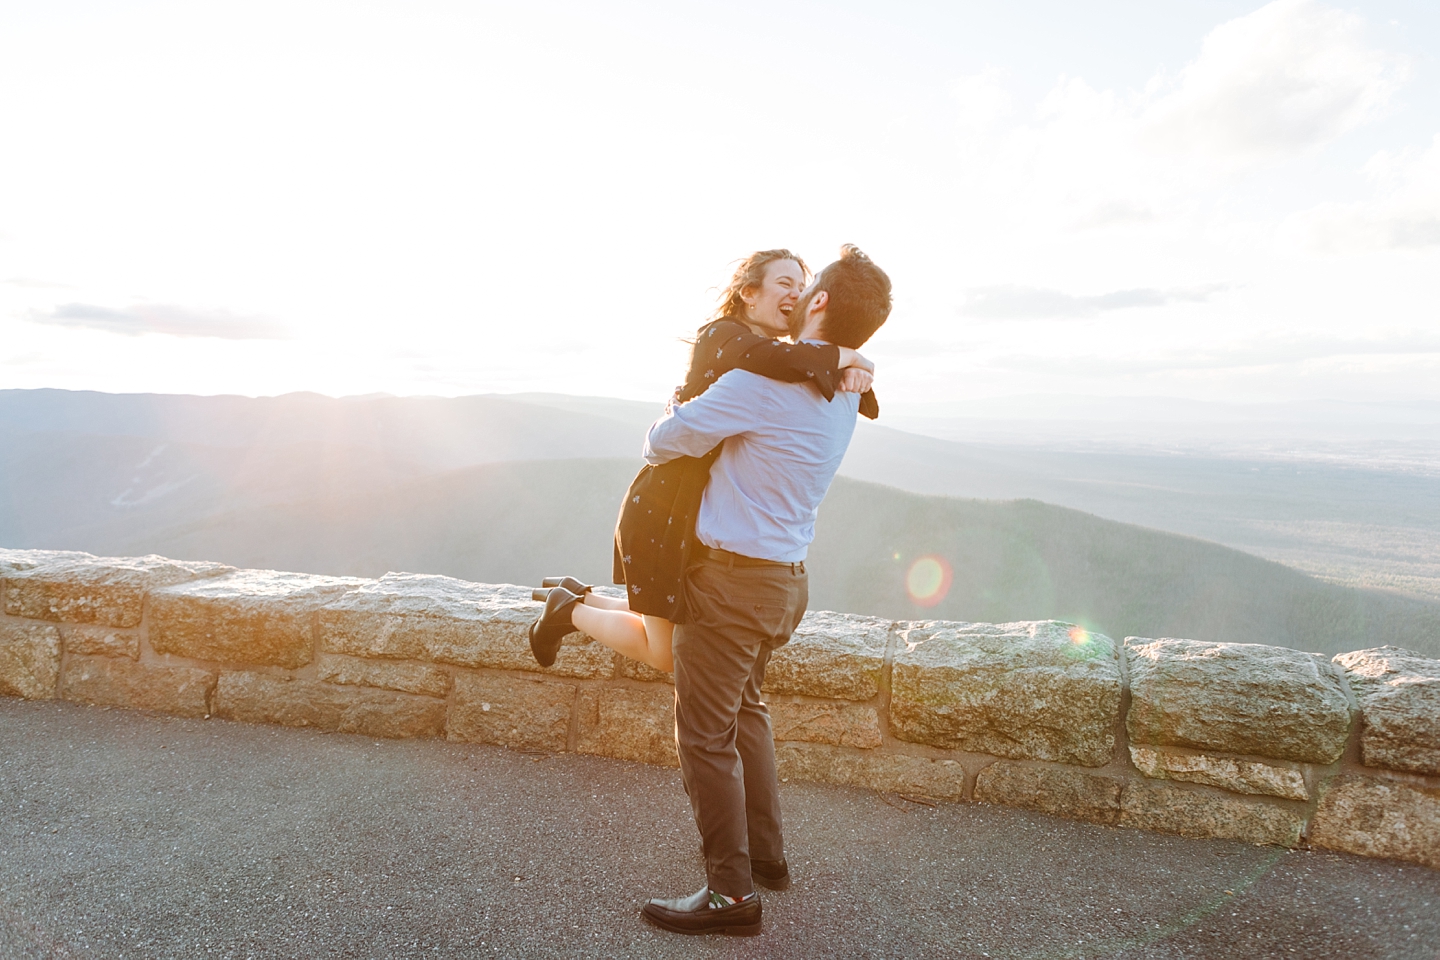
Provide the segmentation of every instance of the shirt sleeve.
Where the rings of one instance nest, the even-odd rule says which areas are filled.
[[[813,382],[827,401],[833,399],[839,375],[839,348],[829,344],[791,343],[756,334],[742,324],[732,320],[719,320],[708,325],[698,333],[684,390],[687,399],[697,396],[730,369],[742,369],[766,378],[783,382]]]
[[[753,389],[755,375],[744,371],[732,371],[723,375],[699,397],[675,406],[652,425],[646,437],[643,455],[648,464],[657,465],[684,456],[701,457],[729,437],[745,433],[760,423],[760,409],[767,406],[764,391]]]

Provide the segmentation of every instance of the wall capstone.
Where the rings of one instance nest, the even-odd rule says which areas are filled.
[[[155,651],[197,659],[296,668],[312,662],[315,642],[312,624],[315,612],[324,604],[363,584],[364,580],[245,569],[221,577],[154,590],[150,597],[150,643]]]
[[[1132,701],[1126,720],[1130,742],[1160,747],[1173,746],[1326,765],[1341,758],[1351,723],[1350,708],[1336,673],[1323,658],[1291,649],[1258,644],[1212,643],[1179,639],[1149,639],[1130,637],[1125,642]]]
[[[419,660],[464,667],[537,672],[572,678],[607,678],[614,675],[614,654],[580,634],[568,636],[553,667],[541,671],[530,653],[527,629],[535,615],[529,587],[478,584],[443,576],[389,573],[378,580],[365,582],[325,605],[318,615],[321,648],[324,652],[371,658]]]
[[[903,625],[894,662],[890,721],[896,736],[907,741],[1010,758],[1065,762],[1098,768],[1113,759],[1121,694],[1121,679],[1113,640],[1058,621],[1000,624],[926,622]]]
[[[1359,699],[1362,727],[1360,742],[1362,760],[1366,765],[1440,776],[1440,661],[1427,659],[1402,648],[1386,646],[1337,655],[1334,659],[1345,671],[1348,682]]]
[[[165,586],[224,574],[235,569],[221,564],[175,561],[153,555],[136,558],[102,558],[86,556],[68,557],[6,574],[4,611],[7,615],[60,622],[89,624],[125,628],[137,626],[141,621],[143,599],[147,591]]]
[[[806,615],[788,643],[775,651],[767,667],[763,692],[773,694],[794,694],[855,701],[869,701],[880,693],[891,622],[877,618],[846,615],[818,611]]]

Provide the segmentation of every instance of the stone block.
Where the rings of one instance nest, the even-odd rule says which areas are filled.
[[[1003,624],[924,622],[901,625],[900,644],[894,659],[890,716],[892,734],[904,740],[1003,757],[1102,766],[1113,757],[1122,683],[1114,643],[1109,638],[1057,620]]]
[[[56,627],[46,624],[31,624],[0,621],[0,693],[30,699],[48,699],[56,696],[61,657],[60,634]]]
[[[1132,744],[1129,749],[1133,765],[1144,775],[1151,778],[1190,782],[1223,788],[1237,793],[1274,796],[1294,800],[1307,800],[1309,796],[1302,771],[1297,768],[1279,766],[1236,758],[1182,753],[1171,750]]]
[[[1231,796],[1218,795],[1159,782],[1129,781],[1122,792],[1120,825],[1189,837],[1239,840],[1255,844],[1295,847],[1299,842],[1305,819],[1300,813],[1261,801],[1251,801]]]
[[[140,655],[140,636],[138,631],[104,627],[67,625],[61,628],[66,652],[73,655],[89,655],[113,657],[125,657],[136,661]]]
[[[6,574],[34,569],[47,564],[62,561],[90,560],[97,559],[93,555],[78,551],[37,550],[25,549],[0,549],[0,578]]]
[[[1337,655],[1333,660],[1345,670],[1347,679],[1359,702],[1362,725],[1360,740],[1362,762],[1367,765],[1440,776],[1440,660],[1426,658],[1401,648],[1386,646]]]
[[[672,687],[657,684],[651,689],[608,687],[580,690],[577,708],[577,752],[674,767],[678,765],[674,731],[674,695]]]
[[[779,775],[784,778],[860,787],[886,792],[895,792],[945,800],[962,800],[965,781],[964,769],[958,762],[874,751],[861,751],[821,744],[784,742],[776,744],[776,756]]]
[[[99,558],[86,555],[79,558],[57,559],[29,569],[4,574],[5,595],[4,608],[6,613],[13,616],[72,623],[90,623],[119,628],[135,627],[140,623],[145,593],[167,586],[221,575],[235,569],[221,564],[200,562],[176,561],[153,555],[135,558]]]
[[[878,714],[873,707],[847,703],[791,702],[772,702],[768,703],[776,740],[813,742],[869,749],[879,747],[883,741]]]
[[[546,670],[538,666],[529,648],[527,627],[541,613],[542,605],[530,599],[531,587],[479,584],[442,576],[390,573],[328,604],[318,615],[322,651],[361,657],[420,660],[464,666],[523,671],[577,678],[610,678],[615,671],[613,651],[578,632],[567,636],[554,665]]]
[[[674,680],[673,673],[666,673],[638,661],[616,654],[616,676],[648,683],[661,683],[673,685]]]
[[[1440,870],[1440,791],[1392,781],[1347,775],[1338,777],[1321,788],[1321,799],[1311,824],[1310,839],[1313,845],[1364,856],[1389,858],[1410,861]]]
[[[445,669],[434,664],[403,661],[369,660],[333,654],[322,654],[317,658],[316,674],[319,679],[333,684],[365,686],[444,698],[449,687],[449,676]]]
[[[455,678],[447,735],[449,740],[494,744],[512,748],[560,752],[567,748],[569,727],[576,694],[575,685],[516,676],[460,673]]]
[[[1125,641],[1132,697],[1126,724],[1131,742],[1154,746],[1175,746],[1312,763],[1332,763],[1341,756],[1348,734],[1352,714],[1335,670],[1322,657],[1287,648],[1257,644],[1213,643],[1179,639],[1130,638]]]
[[[880,692],[891,621],[817,610],[806,614],[789,641],[773,653],[768,665],[763,690],[768,693],[793,694],[868,702]]]
[[[154,651],[205,660],[242,664],[258,664],[294,668],[311,663],[314,645],[313,619],[317,610],[326,602],[367,582],[358,578],[321,576],[263,570],[242,570],[222,577],[156,590],[150,596],[149,640]]]
[[[209,713],[208,700],[217,683],[214,672],[192,667],[142,664],[129,660],[103,656],[71,656],[67,663],[61,687],[61,696],[65,699],[87,703],[157,711],[200,718]]]
[[[445,727],[445,700],[355,686],[339,686],[312,680],[245,671],[221,672],[214,698],[214,715],[232,720],[309,727],[388,738],[431,737],[443,735]]]
[[[977,777],[974,796],[977,801],[1020,807],[1062,817],[1109,825],[1117,823],[1120,817],[1120,798],[1124,781],[1078,769],[1034,766],[1001,759],[982,770]]]

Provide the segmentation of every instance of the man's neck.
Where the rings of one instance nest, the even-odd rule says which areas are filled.
[[[812,341],[827,342],[821,332],[822,323],[817,320],[813,320],[805,325],[805,326],[795,338],[797,341]]]

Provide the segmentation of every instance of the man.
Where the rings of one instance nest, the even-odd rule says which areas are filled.
[[[809,383],[785,383],[732,369],[698,398],[669,410],[648,432],[644,456],[652,464],[705,453],[723,441],[723,451],[712,469],[696,522],[697,545],[683,582],[687,621],[676,626],[673,643],[676,696],[676,737],[684,784],[702,837],[708,884],[692,897],[649,901],[641,910],[648,920],[673,932],[757,935],[761,927],[761,904],[753,882],[775,889],[788,888],[771,723],[759,693],[770,654],[787,641],[807,608],[808,582],[804,562],[819,506],[843,458],[855,426],[859,397],[841,392],[829,403]],[[887,318],[891,308],[889,277],[856,248],[847,244],[840,258],[818,274],[790,313],[790,328],[797,338],[859,349]]]

